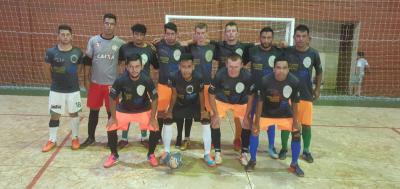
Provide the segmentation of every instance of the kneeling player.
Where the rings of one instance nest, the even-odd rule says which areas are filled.
[[[261,84],[257,86],[259,99],[255,116],[255,121],[252,130],[252,135],[250,138],[250,150],[251,158],[247,166],[245,167],[246,171],[254,169],[256,162],[256,156],[258,144],[259,129],[267,130],[269,125],[277,124],[279,129],[293,132],[292,133],[292,140],[291,144],[292,154],[292,161],[289,170],[298,176],[303,177],[304,173],[299,166],[297,161],[300,153],[301,144],[300,143],[301,136],[299,123],[297,119],[297,110],[299,99],[299,81],[293,74],[289,73],[288,64],[288,60],[282,56],[275,59],[274,64],[274,73],[263,77]],[[291,106],[289,101],[291,101]]]
[[[115,81],[110,91],[110,103],[111,117],[107,124],[108,144],[111,150],[111,154],[110,155],[104,164],[105,169],[115,165],[118,161],[117,143],[118,141],[117,130],[127,130],[130,122],[138,122],[141,130],[150,130],[149,144],[149,148],[147,156],[151,166],[157,166],[158,164],[154,154],[158,139],[158,124],[156,116],[157,108],[157,100],[158,96],[154,84],[149,76],[141,72],[143,66],[139,55],[134,55],[126,60],[126,69],[129,74],[124,74]],[[120,94],[122,99],[118,106],[116,100]]]
[[[170,154],[170,144],[172,136],[172,119],[176,122],[183,122],[184,119],[193,119],[201,122],[203,131],[204,155],[204,161],[208,166],[213,167],[216,165],[210,155],[211,145],[211,132],[209,116],[205,110],[204,101],[204,85],[202,77],[198,72],[194,72],[193,57],[191,54],[183,54],[180,59],[179,70],[170,77],[170,84],[172,88],[172,94],[170,107],[173,107],[168,110],[167,117],[164,123],[163,139],[164,147],[164,152],[160,159],[163,164],[168,162]]]
[[[214,144],[216,164],[222,164],[221,149],[221,142],[220,119],[226,116],[228,110],[233,111],[235,117],[239,117],[242,124],[241,142],[241,154],[239,159],[242,165],[247,165],[248,160],[247,156],[249,143],[249,137],[251,133],[248,122],[250,121],[242,122],[249,111],[247,104],[253,102],[249,101],[249,96],[251,96],[254,85],[252,82],[250,72],[243,68],[242,58],[236,54],[232,54],[227,59],[227,65],[219,70],[215,76],[209,89],[210,104],[213,112],[211,120],[212,120],[212,143]]]

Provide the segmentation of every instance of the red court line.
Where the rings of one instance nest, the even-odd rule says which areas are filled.
[[[398,128],[392,128],[392,130],[400,135],[400,129]]]
[[[55,151],[54,151],[50,157],[41,168],[37,173],[35,176],[26,188],[27,189],[32,189],[41,177],[45,171],[51,163],[55,158],[63,146],[64,146],[71,135],[72,134],[71,131],[70,131],[63,140],[61,144],[58,146],[57,147]],[[81,116],[80,121],[84,120],[83,119]]]

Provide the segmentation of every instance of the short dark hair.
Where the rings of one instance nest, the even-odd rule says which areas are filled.
[[[357,55],[361,57],[364,57],[364,52],[363,51],[359,51],[358,53],[357,51]]]
[[[165,24],[164,27],[164,31],[165,33],[167,29],[173,30],[173,31],[177,32],[178,30],[176,24],[173,23],[173,22],[169,22]]]
[[[226,27],[231,26],[235,26],[237,30],[238,31],[239,31],[238,28],[238,26],[236,22],[232,21],[231,21],[227,23],[226,22],[225,29],[226,31]]]
[[[309,30],[308,26],[304,25],[305,24],[301,24],[297,26],[296,27],[294,33],[296,33],[298,31],[303,32],[307,32],[307,34],[309,34]]]
[[[140,63],[141,64],[142,64],[142,60],[140,55],[136,54],[132,54],[134,55],[127,57],[126,62],[125,60],[125,65],[127,65],[132,61],[139,61]]]
[[[132,26],[131,29],[132,33],[136,32],[146,34],[147,30],[146,26],[143,24],[136,24]]]
[[[180,63],[184,61],[189,61],[187,60],[193,61],[193,57],[192,54],[188,53],[183,53],[182,55],[181,53],[180,59]]]
[[[274,32],[272,28],[270,27],[266,27],[262,28],[260,32],[260,37],[264,31],[265,32],[268,33],[266,32],[271,32],[273,36],[274,34]]]
[[[230,60],[235,61],[240,60],[243,64],[242,58],[239,54],[235,53],[233,53],[227,56],[227,60],[229,59]],[[225,61],[227,62],[229,61]]]
[[[284,55],[282,55],[278,56],[276,59],[275,57],[274,64],[274,68],[276,66],[277,62],[282,61],[288,62],[287,63],[289,66],[289,58],[288,57]]]
[[[72,33],[72,29],[69,25],[63,24],[62,24],[58,26],[58,33],[60,33],[60,30],[67,30],[71,33]]]
[[[208,28],[208,25],[205,23],[199,22],[201,23],[197,23],[195,26],[195,31],[198,27],[200,29],[204,29],[205,28],[207,32]]]
[[[103,21],[107,18],[114,19],[116,23],[117,21],[117,17],[112,13],[107,13],[106,14],[105,13],[103,17]]]

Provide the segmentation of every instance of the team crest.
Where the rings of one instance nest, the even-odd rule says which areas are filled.
[[[243,55],[243,50],[240,48],[236,49],[235,52],[241,56]]]
[[[98,42],[94,45],[97,47],[100,47],[100,42]]]
[[[288,85],[286,85],[285,87],[284,85],[283,91],[283,95],[285,98],[289,98],[291,96],[292,92],[292,88]]]
[[[73,55],[70,57],[70,61],[75,64],[75,62],[76,64],[78,60],[78,56],[77,55]]]
[[[245,88],[245,86],[242,82],[238,82],[235,87],[236,94],[237,92],[239,94],[243,92]]]
[[[186,93],[191,94],[194,92],[194,89],[193,85],[188,85],[186,88]]]
[[[180,60],[181,52],[179,49],[176,49],[173,53],[173,54],[175,61],[179,61]]]
[[[305,68],[309,68],[311,65],[311,58],[310,57],[306,57],[305,59],[304,57],[303,64]]]
[[[112,45],[112,47],[111,47],[113,51],[117,51],[118,48],[117,45]]]
[[[205,59],[208,63],[209,62],[212,60],[213,54],[212,50],[207,50],[205,54]]]
[[[145,90],[145,86],[141,85],[139,85],[136,89],[136,91],[139,96],[143,96]]]
[[[272,68],[274,67],[274,62],[276,58],[276,56],[272,55],[271,55],[268,60],[269,67]]]
[[[143,65],[147,64],[148,60],[148,56],[145,54],[141,54],[141,58],[142,62]]]

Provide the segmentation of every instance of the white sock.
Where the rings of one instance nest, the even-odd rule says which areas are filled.
[[[57,140],[57,135],[58,127],[49,127],[49,140],[55,143]]]
[[[163,126],[162,135],[162,139],[164,146],[165,153],[166,152],[170,152],[170,145],[172,137],[172,124],[169,125],[165,124]]]
[[[202,125],[202,134],[204,146],[204,151],[205,155],[209,154],[211,150],[211,131],[210,124],[206,124]]]
[[[72,137],[73,139],[78,138],[79,132],[79,118],[78,116],[76,117],[71,117],[70,126],[72,133]]]

